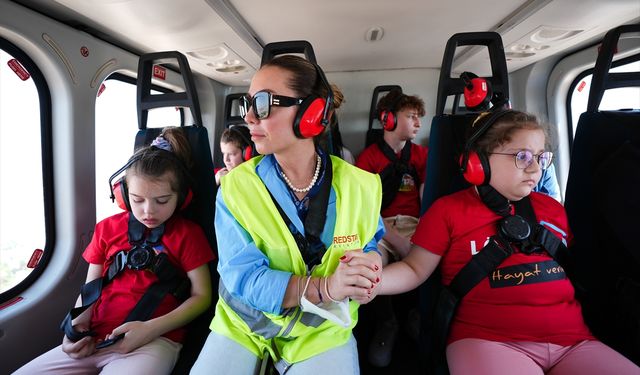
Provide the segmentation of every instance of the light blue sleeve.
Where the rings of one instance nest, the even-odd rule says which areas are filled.
[[[228,209],[222,195],[222,186],[218,191],[216,202],[215,225],[219,255],[218,270],[222,282],[231,295],[239,299],[244,303],[254,308],[268,313],[281,314],[282,310],[282,304],[291,273],[271,269],[269,259],[257,248],[249,235],[235,219]]]
[[[549,195],[560,202],[560,190],[556,174],[554,165],[552,164],[548,169],[542,171],[542,175],[540,180],[536,187],[532,190],[542,193]]]
[[[385,233],[385,230],[383,221],[381,216],[379,216],[378,225],[378,227],[375,233],[373,238],[370,242],[366,244],[363,250],[364,254],[370,251],[374,251],[381,255],[380,251],[378,250],[377,243],[381,240]]]

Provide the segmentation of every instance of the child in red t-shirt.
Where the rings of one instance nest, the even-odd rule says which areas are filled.
[[[516,251],[463,297],[457,309],[450,328],[446,353],[450,374],[542,373],[557,374],[639,374],[640,370],[635,364],[594,338],[583,321],[580,304],[575,298],[573,287],[561,268],[547,252],[524,253],[515,245]],[[454,277],[484,245],[488,238],[496,234],[498,221],[503,217],[487,207],[479,195],[480,187],[473,187],[438,199],[421,218],[412,240],[412,250],[406,258],[383,269],[382,281],[373,293],[386,294],[401,293],[419,286],[440,264],[443,285],[449,285]],[[545,131],[534,116],[511,110],[502,112],[497,116],[480,116],[474,125],[474,141],[467,145],[468,149],[485,158],[484,176],[489,176],[488,186],[500,194],[508,205],[529,196],[537,222],[564,241],[571,242],[571,237],[564,208],[552,198],[532,191],[540,179],[541,171],[551,164],[552,153],[545,152]]]
[[[383,199],[381,213],[385,226],[385,235],[378,244],[384,266],[407,255],[410,249],[410,239],[414,232],[417,224],[421,205],[421,199],[426,173],[427,147],[413,143],[421,126],[420,118],[425,114],[424,101],[418,97],[403,94],[400,90],[392,90],[378,101],[377,110],[384,129],[383,138],[378,143],[370,145],[359,156],[355,165],[372,173],[380,174],[383,184]],[[376,331],[370,345],[368,357],[370,362],[379,367],[384,367],[389,364],[398,326],[390,297],[385,297],[373,302],[377,323]],[[410,324],[417,325],[417,315],[413,314]],[[418,331],[417,326],[409,330]]]
[[[124,179],[127,195],[123,197],[128,204],[129,211],[114,215],[98,223],[91,242],[86,249],[83,256],[89,263],[87,282],[104,277],[121,250],[132,249],[129,226],[133,225],[149,239],[149,233],[159,233],[159,240],[141,246],[156,253],[151,258],[160,259],[164,256],[179,273],[190,280],[190,292],[183,302],[170,293],[163,296],[148,321],[124,321],[150,286],[158,282],[158,276],[148,268],[138,270],[130,268],[129,261],[113,279],[102,287],[102,291],[96,302],[72,321],[75,332],[95,332],[74,342],[65,335],[61,345],[38,357],[19,369],[16,374],[48,373],[65,374],[73,372],[96,373],[102,371],[143,374],[169,374],[177,360],[184,334],[182,327],[206,310],[210,306],[212,291],[208,264],[214,256],[202,229],[196,224],[183,218],[177,212],[188,197],[189,142],[180,128],[169,128],[149,146],[137,151],[130,160]],[[118,338],[115,343],[100,349],[95,347],[103,341]],[[82,306],[80,298],[76,306]]]

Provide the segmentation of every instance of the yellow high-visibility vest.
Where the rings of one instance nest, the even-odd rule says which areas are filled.
[[[350,337],[352,329],[356,323],[358,303],[350,301],[352,323],[350,327],[345,328],[314,314],[303,313],[299,307],[287,309],[280,315],[266,313],[252,308],[230,295],[220,279],[220,295],[210,329],[236,341],[261,358],[268,351],[276,361],[283,360],[290,364],[302,361],[332,348],[344,345]],[[257,165],[263,157],[256,157],[238,166],[222,180],[222,194],[229,211],[250,236],[255,244],[269,259],[271,268],[301,276],[306,275],[307,268],[293,236],[287,227],[265,186],[255,171]],[[324,255],[320,264],[313,269],[312,276],[327,276],[334,272],[346,250],[361,249],[373,238],[378,226],[382,190],[379,177],[351,165],[336,157],[331,157],[333,176],[332,185],[336,198],[336,219],[333,242]]]

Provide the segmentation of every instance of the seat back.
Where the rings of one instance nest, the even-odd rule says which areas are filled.
[[[377,104],[381,94],[386,93],[392,90],[396,89],[402,91],[401,86],[397,85],[382,85],[380,86],[376,86],[373,91],[369,114],[369,121],[367,133],[366,132],[365,148],[374,143],[378,142],[383,137],[384,131],[380,124],[379,117],[377,110]],[[379,128],[374,128],[374,124],[378,124]]]
[[[429,139],[429,153],[427,161],[425,185],[422,200],[421,214],[425,212],[438,197],[453,193],[469,186],[461,174],[458,160],[464,149],[467,131],[479,113],[457,113],[459,98],[464,92],[464,82],[459,78],[451,78],[451,72],[455,51],[458,46],[487,46],[493,76],[484,78],[491,83],[494,90],[493,102],[509,101],[508,74],[502,41],[499,34],[492,32],[478,32],[476,33],[457,33],[448,40],[445,50],[439,80],[436,113],[432,121]],[[422,321],[420,339],[421,364],[429,374],[449,374],[443,349],[434,345],[436,332],[432,327],[437,298],[442,287],[438,268],[431,277],[420,287],[419,293]],[[448,96],[455,96],[453,113],[449,114],[443,113]]]
[[[455,34],[448,40],[445,50],[439,79],[436,110],[436,114],[432,121],[429,146],[429,156],[427,162],[426,182],[422,202],[422,214],[426,211],[436,199],[444,195],[449,194],[468,186],[459,172],[460,169],[458,159],[464,147],[467,131],[478,113],[469,113],[457,114],[459,97],[463,94],[465,85],[461,78],[451,77],[453,62],[456,48],[460,46],[486,46],[489,53],[492,77],[482,77],[490,82],[493,89],[493,97],[492,102],[508,102],[509,94],[508,73],[502,40],[499,34],[494,32],[472,32]],[[454,105],[454,114],[444,114],[446,101],[449,96],[455,96]]]
[[[140,57],[138,68],[137,91],[138,126],[139,130],[136,136],[135,143],[136,148],[150,144],[152,140],[161,133],[162,128],[147,128],[147,117],[149,109],[164,107],[188,107],[195,124],[186,126],[182,125],[190,144],[194,166],[192,172],[192,183],[193,199],[190,205],[185,210],[185,215],[201,226],[213,251],[217,256],[217,248],[214,227],[215,198],[216,188],[212,158],[207,129],[203,126],[198,97],[192,74],[186,57],[177,51],[170,51],[145,54]],[[214,314],[218,288],[218,275],[216,269],[216,261],[209,264],[212,282],[212,303],[211,307],[188,325],[186,337],[177,363],[172,374],[187,374],[197,358],[209,332],[208,327]],[[168,59],[173,59],[177,60],[180,73],[184,81],[185,92],[153,95],[150,94],[154,62]]]
[[[213,216],[215,205],[215,192],[216,186],[213,171],[213,165],[207,129],[202,124],[202,120],[197,93],[190,68],[186,57],[177,51],[168,51],[145,54],[140,57],[138,68],[137,93],[138,125],[139,129],[135,141],[135,148],[147,145],[162,132],[162,128],[147,128],[148,109],[164,107],[185,107],[190,109],[195,124],[187,126],[183,124],[183,128],[190,143],[194,165],[192,170],[194,199],[186,211],[186,216],[199,224],[203,229],[214,252],[216,248],[213,220]],[[153,72],[153,62],[168,59],[176,59],[185,85],[185,92],[157,94],[151,95],[151,80]]]
[[[234,93],[232,94],[228,94],[225,99],[225,103],[224,128],[226,129],[234,125],[244,125],[245,123],[244,119],[239,113],[239,100],[247,93]]]
[[[636,213],[640,210],[640,201],[637,191],[640,179],[640,97],[636,109],[611,111],[600,111],[599,106],[606,89],[625,87],[640,87],[640,72],[612,73],[610,69],[621,33],[640,32],[640,24],[619,26],[605,35],[596,63],[590,89],[587,111],[580,116],[572,146],[570,167],[566,191],[565,205],[570,225],[575,238],[572,254],[575,278],[582,290],[580,295],[587,324],[601,340],[636,362],[640,363],[640,264],[640,254],[634,234],[640,222]]]

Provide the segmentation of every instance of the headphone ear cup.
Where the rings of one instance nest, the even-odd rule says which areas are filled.
[[[463,176],[467,182],[473,185],[478,186],[489,183],[490,179],[490,169],[488,161],[485,156],[474,151],[470,151],[466,159],[466,164],[464,161],[465,158],[463,154],[460,161]]]
[[[317,136],[324,131],[325,127],[322,123],[324,110],[326,102],[325,99],[312,95],[304,100],[300,105],[294,121],[293,127],[295,135],[299,138],[309,138]]]
[[[181,205],[180,206],[180,210],[182,210],[186,209],[193,199],[193,191],[190,189],[188,189],[187,193],[183,200]]]
[[[491,84],[487,79],[476,77],[470,79],[471,89],[465,86],[464,91],[465,106],[470,110],[474,111],[487,108],[493,96],[493,93]]]
[[[245,161],[247,161],[252,158],[253,152],[253,148],[250,144],[249,146],[244,147],[242,151],[243,159]]]
[[[389,131],[394,131],[397,125],[397,120],[395,114],[391,111],[385,110],[381,112],[381,116],[380,120],[384,130]]]
[[[113,188],[113,192],[115,199],[115,201],[120,208],[125,211],[131,211],[131,210],[128,198],[128,190],[124,176],[114,183]]]

